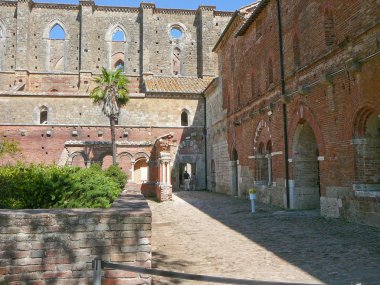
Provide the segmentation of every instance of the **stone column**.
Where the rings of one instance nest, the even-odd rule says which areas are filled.
[[[214,12],[216,8],[215,6],[199,6],[197,13],[198,20],[197,23],[197,29],[198,39],[202,39],[198,41],[198,75],[202,77],[214,77],[216,73],[215,67],[216,57],[212,52],[214,41],[213,37],[216,31],[214,25]]]
[[[131,163],[131,182],[134,182],[134,167],[135,163],[133,160]]]
[[[161,167],[162,165],[162,183],[165,184],[166,184],[166,167],[165,162],[162,162]]]
[[[31,0],[18,0],[17,3],[16,17],[17,17],[16,41],[16,68],[15,66],[16,71],[28,71],[28,54],[29,32],[29,27],[30,15],[33,3]]]
[[[168,161],[166,164],[166,180],[167,184],[171,184],[170,177],[170,164]]]
[[[95,61],[93,59],[94,51],[92,50],[93,46],[92,47],[93,40],[91,37],[93,34],[94,24],[92,14],[93,16],[93,9],[95,5],[95,2],[91,0],[79,0],[80,8],[80,44],[79,57],[80,79],[80,92],[88,92],[89,85],[92,80],[92,72],[93,66]]]
[[[140,10],[142,22],[141,20],[140,25],[140,40],[141,38],[140,47],[140,74],[146,73],[150,73],[150,60],[151,46],[150,44],[153,37],[154,29],[151,29],[154,25],[155,20],[153,18],[153,11],[155,8],[155,4],[151,3],[146,3],[142,2],[140,5]]]
[[[272,170],[271,172],[272,166],[272,159],[271,154],[269,154],[267,155],[268,163],[268,185],[271,185],[272,183]]]
[[[145,161],[147,162],[147,181],[149,184],[150,180],[150,169],[149,160]]]

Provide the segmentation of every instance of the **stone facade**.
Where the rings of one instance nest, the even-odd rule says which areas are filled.
[[[290,207],[296,209],[309,209],[320,208],[323,216],[338,217],[374,226],[380,227],[379,197],[380,185],[380,119],[379,82],[375,79],[380,73],[379,30],[378,16],[380,12],[380,6],[372,1],[281,1],[282,31],[284,62],[285,94],[282,95],[277,4],[275,0],[263,0],[249,16],[240,11],[238,16],[234,16],[214,49],[218,54],[220,63],[219,84],[213,96],[220,96],[223,109],[218,108],[220,124],[226,126],[229,160],[234,167],[227,166],[215,179],[215,185],[221,184],[225,177],[237,175],[237,194],[242,197],[246,196],[249,188],[258,187],[258,200],[286,207],[284,119],[287,126]],[[212,121],[207,121],[209,128],[218,133]],[[226,192],[221,185],[215,191]],[[288,117],[284,118],[284,107]]]
[[[119,200],[115,201],[111,209],[103,210],[21,210],[15,211],[5,210],[0,211],[0,284],[91,284],[93,279],[92,261],[97,258],[110,262],[130,265],[151,268],[151,212],[144,198],[140,193],[124,193]],[[130,272],[115,270],[105,270],[101,284],[151,284],[150,276]]]
[[[197,178],[197,189],[206,189],[205,164],[204,123],[205,106],[202,92],[217,72],[217,61],[212,49],[233,13],[217,11],[214,6],[201,6],[196,10],[161,9],[150,3],[141,3],[140,7],[108,7],[95,5],[93,1],[85,0],[76,5],[39,3],[29,1],[0,1],[0,133],[3,138],[19,141],[22,152],[19,156],[24,161],[86,166],[92,163],[102,163],[104,167],[110,165],[109,121],[101,112],[101,108],[92,104],[87,94],[94,88],[93,78],[100,74],[102,66],[108,69],[122,68],[129,80],[130,102],[122,109],[117,128],[118,159],[121,166],[127,172],[130,181],[139,184],[146,195],[154,195],[164,200],[170,198],[172,189],[178,190],[183,186],[182,175],[184,168],[191,167]],[[7,163],[9,159],[4,159],[1,163]]]

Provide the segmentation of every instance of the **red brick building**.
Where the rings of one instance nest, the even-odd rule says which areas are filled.
[[[380,84],[378,78],[380,74],[380,5],[376,1],[336,0],[300,0],[288,1],[262,0],[251,13],[236,12],[214,49],[218,53],[220,68],[219,79],[208,87],[205,93],[209,101],[220,96],[219,120],[213,120],[214,114],[207,120],[209,135],[209,188],[227,193],[225,185],[230,184],[230,194],[244,196],[249,188],[258,187],[258,200],[264,202],[297,209],[309,209],[320,208],[322,214],[328,217],[342,217],[350,220],[380,227]],[[219,154],[226,151],[229,155],[230,165],[223,165],[218,159]],[[281,32],[279,32],[279,13],[281,17]],[[231,177],[227,183],[223,175]],[[282,43],[283,60],[282,61],[280,43]],[[223,139],[227,143],[221,148]],[[288,175],[288,188],[285,182]],[[208,112],[213,106],[207,106]],[[281,71],[283,65],[283,77]]]

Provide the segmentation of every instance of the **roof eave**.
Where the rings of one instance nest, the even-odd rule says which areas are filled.
[[[235,37],[243,36],[247,30],[248,30],[251,25],[257,18],[267,5],[269,4],[270,0],[262,0],[258,5],[252,14],[244,24],[239,30],[236,34]]]
[[[227,25],[222,34],[219,38],[212,51],[213,52],[215,52],[219,47],[224,37],[228,31],[235,19],[240,13],[237,9],[233,14],[230,20]]]

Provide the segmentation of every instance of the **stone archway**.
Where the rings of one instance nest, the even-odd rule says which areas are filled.
[[[72,157],[72,161],[71,165],[75,167],[79,167],[84,168],[86,167],[86,163],[84,158],[81,154],[77,154],[79,155],[76,155]]]
[[[118,160],[119,166],[123,172],[124,171],[127,175],[127,177],[129,182],[132,181],[132,172],[131,174],[132,168],[132,163],[133,159],[131,154],[127,152],[124,152],[118,155]]]
[[[320,182],[319,163],[318,159],[319,153],[317,140],[311,125],[306,121],[300,121],[296,130],[293,141],[293,169],[294,187],[290,187],[291,193],[291,207],[297,209],[316,209],[320,207]]]
[[[134,182],[138,184],[142,184],[148,182],[148,164],[146,160],[144,159],[140,159],[136,161],[134,165]]]

